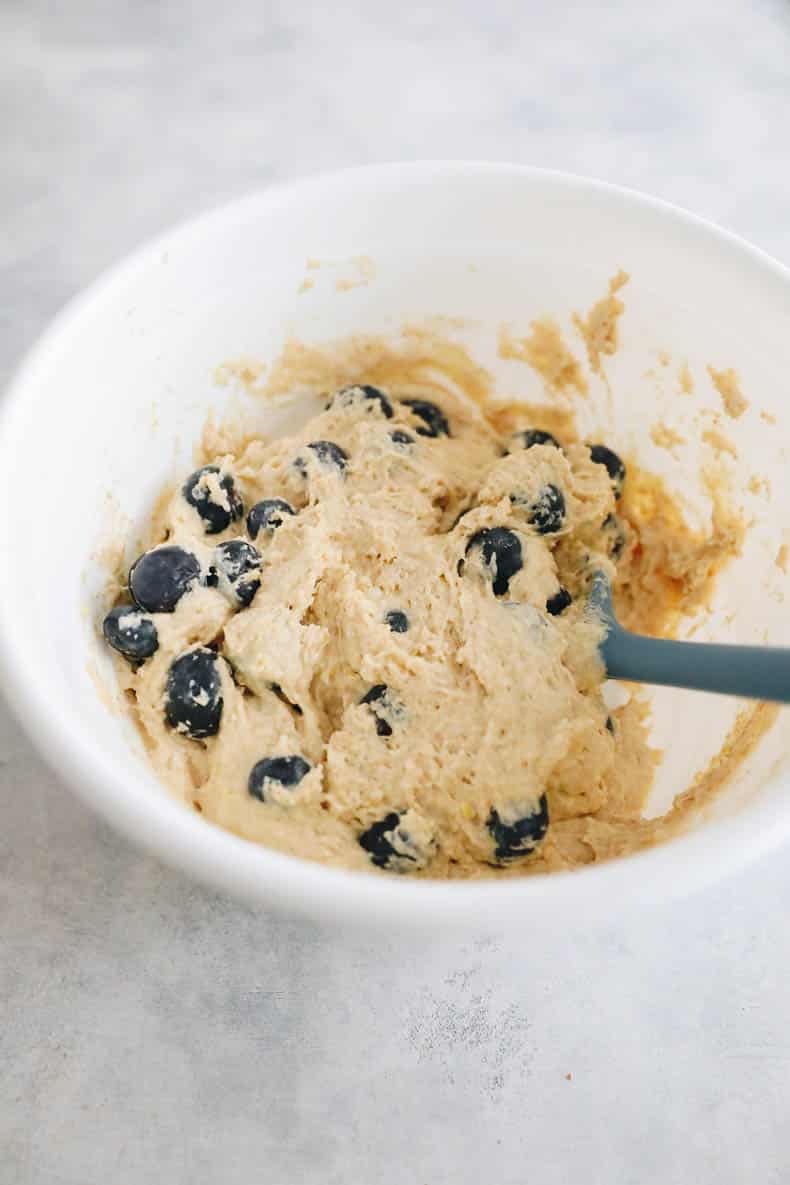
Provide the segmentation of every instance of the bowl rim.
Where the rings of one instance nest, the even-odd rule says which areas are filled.
[[[738,843],[734,846],[730,821],[716,820],[647,850],[570,872],[498,880],[418,881],[338,869],[293,857],[242,839],[198,817],[163,791],[160,797],[136,794],[134,773],[117,769],[89,736],[73,729],[68,710],[47,697],[46,686],[34,679],[25,666],[24,637],[16,634],[8,607],[9,574],[0,575],[0,672],[8,706],[44,761],[82,799],[126,835],[168,863],[245,901],[312,918],[364,923],[396,923],[413,928],[451,927],[497,929],[519,914],[532,925],[609,918],[626,910],[684,895],[729,874],[783,843],[790,831],[790,799],[780,793],[786,780],[771,774],[761,801],[745,805],[739,813]],[[276,183],[187,219],[142,244],[68,302],[30,348],[12,375],[0,404],[0,473],[15,417],[35,376],[53,350],[110,290],[157,260],[168,247],[185,247],[211,224],[237,220],[256,207],[262,216],[291,197],[329,186],[353,186],[362,178],[374,184],[486,173],[551,184],[647,209],[749,259],[790,289],[790,270],[758,248],[714,224],[675,205],[628,188],[566,172],[504,162],[439,159],[357,166]]]

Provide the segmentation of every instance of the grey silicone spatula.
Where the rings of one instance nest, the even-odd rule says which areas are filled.
[[[623,628],[615,617],[610,583],[603,571],[597,571],[593,578],[590,601],[602,617],[607,632],[600,649],[609,678],[700,690],[756,699],[790,703],[790,648],[714,644],[658,639],[632,633]]]

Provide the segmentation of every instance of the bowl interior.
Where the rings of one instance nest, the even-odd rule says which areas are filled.
[[[268,431],[313,409],[312,403],[285,411],[217,385],[216,366],[232,358],[272,359],[289,336],[316,342],[362,332],[396,334],[403,322],[441,315],[469,321],[453,331],[494,375],[498,392],[540,403],[547,399],[538,378],[524,365],[497,357],[497,328],[504,321],[526,332],[532,319],[551,313],[583,355],[570,315],[590,308],[620,266],[630,273],[619,351],[606,365],[610,388],[596,381],[580,414],[581,424],[661,474],[686,500],[690,518],[707,514],[700,492],[700,450],[691,444],[676,457],[652,443],[650,427],[668,421],[693,440],[699,437],[700,411],[721,406],[706,367],[735,368],[752,407],[726,429],[739,453],[734,471],[751,528],[742,554],[720,577],[713,611],[694,636],[790,644],[790,622],[783,603],[789,577],[775,561],[785,538],[790,404],[784,391],[790,366],[790,283],[781,269],[747,247],[678,212],[626,193],[555,175],[503,166],[437,164],[355,171],[258,195],[175,231],[103,280],[64,313],[24,366],[5,402],[0,455],[0,502],[9,560],[0,575],[0,606],[8,691],[34,736],[45,727],[68,776],[84,781],[90,795],[140,836],[162,824],[163,791],[153,777],[136,734],[107,693],[97,691],[96,672],[112,687],[108,662],[96,640],[96,623],[105,606],[107,540],[132,536],[164,481],[185,471],[209,410],[223,416],[231,404]],[[660,812],[719,749],[739,706],[720,697],[663,690],[654,697],[655,740],[667,751],[648,812]],[[774,727],[713,804],[712,816],[752,810],[754,800],[782,791],[790,740]],[[231,840],[180,811],[167,826],[201,828],[200,859],[227,860]],[[245,892],[263,897],[273,854],[251,849]],[[678,375],[684,363],[694,377],[694,395],[682,394]],[[711,829],[710,859],[726,864],[730,859]],[[510,881],[509,894],[535,890]]]

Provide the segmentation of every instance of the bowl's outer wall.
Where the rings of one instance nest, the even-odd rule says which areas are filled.
[[[179,228],[117,268],[65,310],[25,361],[3,401],[0,428],[0,513],[7,552],[0,570],[0,651],[7,699],[43,754],[73,787],[123,829],[174,862],[247,898],[315,915],[485,927],[512,913],[531,920],[578,912],[579,876],[471,885],[418,884],[335,873],[251,846],[204,824],[162,793],[126,720],[97,692],[96,671],[104,662],[94,638],[107,575],[101,548],[141,523],[162,483],[186,467],[209,410],[227,411],[229,394],[214,382],[217,364],[240,357],[272,358],[289,335],[315,340],[397,329],[403,320],[438,314],[471,318],[470,344],[495,374],[499,390],[539,401],[542,390],[526,367],[497,359],[495,329],[502,320],[526,330],[531,319],[551,311],[567,322],[571,310],[588,308],[620,265],[631,273],[621,350],[608,366],[616,403],[612,432],[625,451],[642,444],[660,400],[645,375],[663,349],[704,377],[706,362],[737,368],[744,388],[778,422],[769,429],[776,450],[768,457],[764,422],[751,412],[737,427],[742,463],[771,474],[774,507],[788,505],[781,444],[790,440],[786,377],[790,372],[790,281],[786,271],[755,250],[683,213],[630,193],[564,176],[512,166],[440,162],[349,171],[263,192]],[[727,818],[653,853],[584,872],[585,916],[615,913],[625,901],[655,899],[686,890],[783,838],[790,818],[784,778],[772,772],[786,749],[776,730],[733,787],[730,804],[749,799],[738,818],[740,844],[732,845]],[[733,565],[720,591],[719,636],[785,641],[781,596],[786,578],[773,564],[782,524],[768,510],[744,559]],[[675,787],[714,752],[732,717],[733,705],[713,697],[674,694],[657,704],[660,740],[673,739],[664,787]],[[365,285],[339,292],[335,279],[355,274],[352,259],[361,254],[373,260],[376,275]],[[602,390],[594,389],[588,420],[607,430]],[[321,260],[312,290],[300,293],[308,258]],[[262,404],[253,412],[264,427],[276,422],[276,414]],[[771,587],[755,615],[755,593]]]

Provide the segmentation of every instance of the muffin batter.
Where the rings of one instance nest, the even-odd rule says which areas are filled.
[[[562,439],[530,423],[502,433],[480,407],[445,390],[438,399],[363,384],[344,388],[296,435],[274,441],[251,438],[236,452],[211,456],[159,506],[148,549],[130,569],[129,592],[104,620],[104,638],[122,655],[118,665],[156,769],[173,791],[212,821],[248,839],[309,859],[336,865],[442,877],[518,874],[568,867],[643,844],[656,827],[639,819],[658,756],[646,745],[645,707],[635,700],[609,713],[600,690],[605,676],[597,652],[600,628],[586,607],[591,571],[604,567],[619,588],[621,617],[648,628],[678,599],[679,580],[708,579],[718,552],[710,540],[670,547],[659,500],[646,522],[646,539],[623,508],[651,496],[650,485],[604,444]],[[646,564],[654,586],[653,622],[636,621],[639,572]]]
[[[247,838],[326,863],[463,877],[492,867],[563,866],[577,859],[578,820],[592,813],[632,812],[647,790],[653,764],[635,707],[611,717],[599,693],[604,675],[597,656],[598,624],[586,612],[586,586],[595,565],[613,570],[629,543],[629,528],[616,517],[625,470],[615,453],[532,429],[501,438],[479,408],[459,399],[403,399],[370,385],[340,390],[300,434],[270,443],[252,439],[238,456],[220,456],[191,474],[163,507],[153,535],[162,541],[143,554],[128,574],[132,603],[117,605],[104,622],[104,636],[126,659],[123,675],[156,768],[171,788],[211,820]]]

